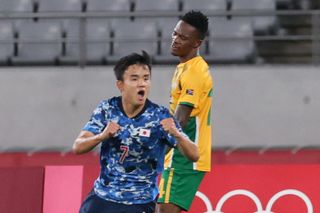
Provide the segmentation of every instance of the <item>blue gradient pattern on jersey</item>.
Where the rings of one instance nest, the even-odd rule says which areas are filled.
[[[145,107],[139,115],[133,118],[128,118],[125,114],[122,109],[121,97],[115,97],[108,100],[102,101],[94,111],[89,122],[85,126],[83,130],[89,131],[95,134],[101,133],[110,121],[117,122],[121,127],[120,131],[113,138],[103,141],[101,145],[100,162],[101,167],[100,174],[94,185],[94,189],[97,195],[102,198],[111,201],[127,204],[136,204],[147,203],[155,200],[158,193],[157,182],[157,176],[163,169],[165,151],[167,146],[175,147],[177,142],[174,137],[164,131],[160,123],[161,119],[172,117],[167,108],[155,104],[147,100]],[[182,132],[180,125],[175,120],[178,130]],[[124,147],[128,148],[128,154],[124,156],[125,151]]]

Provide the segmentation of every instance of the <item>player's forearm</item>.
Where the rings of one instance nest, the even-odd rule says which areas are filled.
[[[77,154],[82,154],[86,153],[90,151],[95,147],[102,141],[101,138],[100,134],[96,135],[95,135],[87,137],[78,137],[75,141],[72,148],[74,153]]]
[[[193,109],[192,107],[185,105],[179,104],[177,108],[174,117],[175,115],[175,117],[178,121],[181,127],[184,128],[186,127],[192,111]]]
[[[189,139],[183,135],[182,134],[178,134],[180,135],[175,136],[178,142],[177,146],[180,151],[185,156],[191,161],[194,162],[198,161],[200,156],[199,155],[198,147]]]

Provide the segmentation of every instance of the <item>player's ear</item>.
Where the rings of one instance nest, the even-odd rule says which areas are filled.
[[[117,80],[116,83],[117,88],[120,90],[121,93],[123,90],[123,81],[119,80]]]
[[[199,48],[202,43],[202,40],[199,39],[195,41],[194,44],[194,48]]]

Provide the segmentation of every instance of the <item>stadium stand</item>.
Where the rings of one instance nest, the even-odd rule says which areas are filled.
[[[58,64],[59,55],[61,54],[62,50],[62,46],[61,37],[62,33],[61,22],[54,20],[43,20],[35,22],[31,20],[24,21],[19,21],[15,26],[18,35],[17,42],[17,55],[12,58],[12,63],[17,65],[48,64],[55,65],[53,64]]]
[[[0,64],[4,65],[9,63],[11,59],[11,57],[14,53],[14,34],[13,27],[11,21],[5,20],[0,20],[0,41],[3,41],[1,42],[0,43]]]
[[[86,58],[87,64],[106,64],[106,58],[110,53],[110,37],[111,33],[110,29],[110,25],[108,21],[103,19],[87,19],[85,27],[85,44]],[[80,40],[79,25],[75,28],[66,28],[65,46],[63,53],[61,57],[61,63],[66,64],[76,65],[79,59],[80,55],[80,50],[81,46]]]
[[[81,12],[83,9],[83,1],[81,0],[53,0],[55,1],[47,0],[36,0],[38,13],[39,12]]]
[[[318,1],[308,0],[276,0],[276,5],[278,9],[307,9],[316,8],[316,6],[318,3]]]
[[[34,1],[32,0],[0,0],[0,6],[1,4],[0,11],[1,12],[33,12],[34,10]]]
[[[105,64],[108,56],[111,54],[111,35],[110,24],[104,20],[95,20],[89,19],[87,22],[87,43],[87,58],[89,62],[92,61],[90,62],[101,64],[101,62]]]
[[[146,0],[135,0],[134,3],[134,12],[153,11],[161,12],[170,11],[176,12],[180,11],[181,6],[180,1],[176,0],[153,1]],[[173,27],[178,20],[178,15],[175,17],[158,17],[155,21],[156,26],[158,29],[158,31],[161,31],[161,28],[172,24]],[[142,17],[138,17],[134,20],[138,21],[146,19],[150,19],[151,18]]]
[[[233,63],[254,62],[256,55],[256,49],[255,44],[253,38],[253,30],[251,22],[248,22],[244,20],[229,20],[215,19],[210,25],[209,29],[210,33],[209,49],[209,53],[204,56],[210,62],[229,63]]]
[[[137,22],[136,21],[132,22],[133,21],[118,19],[120,20],[113,20],[111,23],[112,32],[113,38],[111,54],[107,60],[109,62],[113,63],[121,57],[130,53],[135,52],[141,52],[141,50],[145,50],[153,56],[157,54],[157,42],[158,38],[156,25],[153,20],[141,20]]]
[[[111,36],[110,25],[108,21],[99,19],[88,19],[86,23],[86,56],[87,64],[106,64],[106,60],[110,53],[111,49],[110,40]],[[75,30],[71,28],[66,28],[66,39],[65,52],[61,59],[62,63],[71,64],[76,64],[79,59],[80,47],[79,28]]]
[[[155,11],[153,10],[160,11],[179,11],[180,9],[180,2],[177,0],[167,0],[159,1],[141,0],[134,0],[134,11]]]
[[[79,43],[79,38],[80,19],[76,18],[65,18],[60,20],[62,24],[62,38],[64,38],[62,54],[62,62],[67,64],[69,63],[78,64],[76,63],[79,59],[79,56],[73,57],[73,51],[65,48],[68,47],[73,46],[74,43]],[[36,3],[37,7],[37,12],[42,13],[48,13],[71,12],[82,12],[84,9],[84,4],[82,0],[57,0],[53,1],[47,0],[37,0]],[[74,41],[71,41],[70,38],[72,35],[76,37]]]
[[[227,11],[227,0],[201,0],[197,1],[189,0],[183,0],[182,3],[182,5],[183,11],[196,10],[200,10],[204,12],[205,13],[208,11],[212,11],[216,10],[221,11]]]
[[[117,45],[117,41],[109,43],[109,36],[105,37],[105,50],[93,56],[90,49],[90,38],[86,38],[89,31],[85,28],[91,28],[87,19],[91,19],[103,28],[110,28],[107,23],[121,20],[130,20],[133,26],[135,22],[153,22],[156,28],[157,36],[153,36],[158,47],[151,47],[156,64],[176,63],[169,51],[171,32],[177,21],[178,16],[191,9],[201,10],[209,14],[210,21],[220,23],[219,19],[226,19],[230,21],[242,20],[252,26],[253,34],[247,33],[248,39],[253,42],[251,50],[247,50],[249,55],[242,58],[237,57],[233,63],[239,62],[244,63],[291,63],[295,61],[302,63],[315,63],[318,50],[316,37],[312,37],[312,32],[316,32],[316,14],[312,15],[309,10],[320,8],[316,1],[304,0],[300,1],[292,0],[205,0],[198,1],[186,0],[167,0],[163,1],[133,0],[109,1],[101,0],[59,0],[55,1],[43,0],[1,0],[0,17],[2,21],[8,21],[13,23],[13,36],[15,40],[13,51],[7,49],[12,46],[12,40],[4,37],[1,42],[2,49],[1,65],[20,65],[23,59],[15,60],[20,57],[24,57],[21,53],[22,46],[18,27],[22,25],[18,22],[25,22],[24,18],[36,22],[42,19],[52,19],[45,22],[59,22],[61,26],[61,32],[62,49],[60,55],[61,63],[56,63],[51,61],[46,65],[83,64],[105,64],[107,55],[110,59],[108,63],[112,63],[113,56],[109,57],[110,51],[114,51],[113,44]],[[233,57],[226,54],[216,56],[213,43],[217,46],[227,43],[227,39],[218,39],[221,33],[216,29],[211,31],[210,37],[206,40],[200,52],[213,62],[229,63]],[[277,14],[284,9],[289,9],[289,15]],[[137,45],[132,42],[128,42],[126,47],[132,49]],[[41,35],[35,43],[43,43],[36,46],[42,46],[46,41],[40,41]],[[231,42],[238,46],[234,49],[239,49],[239,40]],[[145,47],[151,41],[144,41],[141,46]],[[39,65],[43,65],[47,62],[40,58]],[[146,15],[142,14],[154,11],[154,16]],[[274,46],[281,47],[281,51],[275,51]],[[255,14],[260,11],[264,15],[253,15],[250,11]],[[226,22],[231,28],[234,24]],[[117,31],[117,27],[113,26],[112,30]],[[139,27],[144,28],[143,24],[139,23]],[[103,41],[97,37],[92,40],[97,40]],[[171,13],[176,11],[176,17]],[[85,58],[87,52],[90,58]],[[15,12],[19,12],[18,19]],[[15,63],[10,62],[13,57]],[[306,11],[306,14],[299,12]],[[237,29],[229,29],[232,31]]]
[[[153,1],[145,0],[135,0],[134,3],[134,12],[153,11],[171,11],[176,12],[180,11],[181,6],[180,1],[176,0]],[[157,17],[157,18],[154,23],[155,23],[159,34],[159,36],[161,36],[161,32],[164,30],[162,29],[173,28],[169,30],[172,30],[178,20],[178,16],[174,17]],[[142,17],[138,17],[134,19],[136,20],[134,21],[147,20],[151,18]],[[158,50],[158,53],[160,53],[160,50]]]
[[[276,0],[276,5],[278,9],[291,9],[293,8],[293,4],[294,0]]]
[[[130,0],[119,0],[115,1],[111,0],[87,0],[86,2],[85,0],[86,6],[86,11],[90,12],[95,11],[132,11],[132,1]]]
[[[243,19],[247,21],[248,22],[253,22],[253,29],[255,34],[276,34],[278,29],[278,25],[279,25],[277,18],[274,14],[270,16],[261,16],[237,17],[233,17],[233,19]],[[275,0],[233,0],[232,3],[231,10],[237,11],[246,10],[269,10],[275,12],[276,10],[276,4]]]

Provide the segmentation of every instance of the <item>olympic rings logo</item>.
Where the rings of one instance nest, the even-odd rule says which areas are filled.
[[[215,210],[213,210],[212,205],[210,201],[207,196],[199,191],[197,191],[196,196],[198,197],[205,203],[207,210],[207,211],[203,213],[223,213],[222,210],[223,204],[229,199],[234,196],[239,195],[249,197],[255,204],[258,210],[254,213],[273,213],[271,210],[275,202],[281,197],[288,195],[293,195],[298,197],[303,200],[307,207],[307,213],[313,213],[313,206],[310,200],[307,195],[306,195],[302,192],[298,190],[293,189],[289,189],[283,190],[275,194],[268,202],[265,211],[263,208],[260,199],[253,193],[247,190],[239,189],[237,189],[229,192],[222,196],[218,202],[216,206]]]

